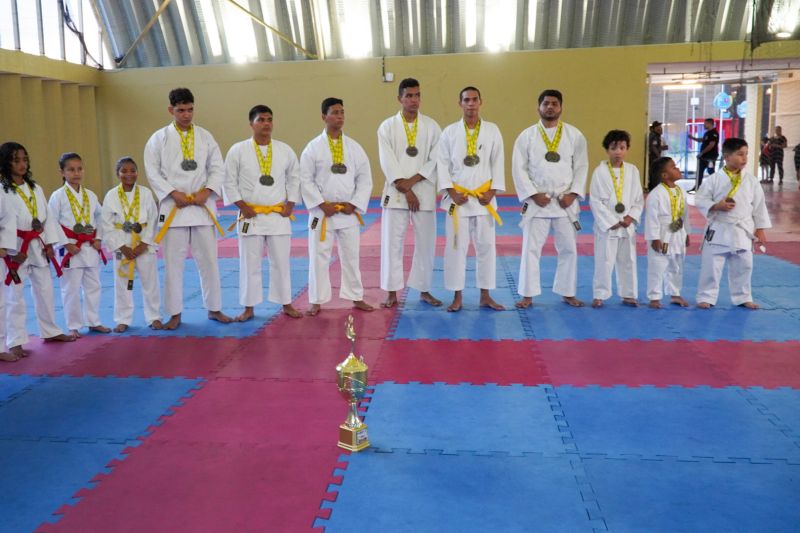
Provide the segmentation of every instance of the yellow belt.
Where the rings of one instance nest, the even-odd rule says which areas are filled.
[[[285,205],[283,202],[279,204],[271,205],[268,206],[264,205],[258,205],[246,204],[256,212],[256,214],[260,214],[281,213]],[[227,229],[230,233],[236,226],[239,221],[243,220],[243,217],[240,215]],[[293,221],[297,219],[292,213],[288,218]]]
[[[163,238],[170,226],[178,209],[177,205],[172,208],[163,225],[155,238],[155,243],[159,244]],[[225,237],[225,232],[209,208],[205,205],[201,206],[205,209],[219,232],[220,236]],[[188,201],[193,201],[196,193],[186,195]]]
[[[119,276],[128,280],[129,284],[133,281],[134,277],[135,259],[128,259],[124,254],[117,271]],[[131,231],[131,242],[130,247],[133,251],[141,242],[141,236],[137,233]],[[123,229],[123,224],[115,224],[114,227],[119,230]],[[142,223],[143,228],[147,226],[147,223]]]
[[[491,189],[492,180],[488,180],[476,189],[471,190],[457,184],[453,184],[453,188],[459,193],[468,197],[472,196],[478,199],[482,198],[483,194]],[[499,225],[503,224],[501,219],[495,209],[491,204],[486,204],[486,209]],[[458,219],[457,212],[458,205],[454,203],[455,208],[452,210],[452,214],[454,227],[454,236],[458,236]],[[454,237],[454,247],[456,244],[456,240]]]
[[[320,233],[320,242],[324,242],[326,240],[327,222],[328,217],[324,215],[322,222]],[[337,213],[344,210],[347,204],[343,203],[335,203],[333,205]],[[360,225],[364,227],[364,222],[362,217],[358,212],[354,211],[354,213],[358,220]]]

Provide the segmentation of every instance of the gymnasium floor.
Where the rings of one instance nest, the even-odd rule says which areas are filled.
[[[135,325],[126,335],[88,335],[73,344],[47,345],[32,339],[33,356],[0,369],[0,531],[109,532],[174,531],[416,531],[798,531],[800,518],[800,196],[793,182],[785,191],[767,193],[774,225],[766,255],[757,255],[753,281],[760,312],[731,307],[725,286],[720,304],[713,310],[625,308],[613,297],[602,310],[566,307],[550,291],[556,261],[551,241],[542,262],[544,293],[528,311],[514,310],[521,238],[515,198],[501,198],[496,299],[509,308],[501,313],[477,308],[477,290],[465,290],[465,310],[454,315],[419,303],[416,291],[404,291],[399,309],[354,312],[358,347],[370,368],[371,396],[364,404],[372,448],[350,455],[336,447],[337,427],[345,418],[345,404],[336,391],[334,366],[349,353],[343,327],[350,308],[337,298],[316,318],[288,319],[272,304],[259,305],[255,322],[225,326],[206,321],[193,262],[187,262],[185,323],[177,332],[152,332],[145,327],[139,307]],[[380,210],[374,201],[362,235],[361,266],[367,301],[378,304]],[[304,213],[299,213],[293,244],[293,279],[297,307],[306,309],[307,262]],[[238,310],[236,239],[220,241],[224,307],[231,314]],[[582,211],[578,298],[591,300],[592,252],[591,213]],[[684,295],[693,303],[699,266],[698,247],[702,218],[693,210],[694,235],[686,267]],[[104,269],[104,314],[111,325],[112,271]],[[441,282],[441,224],[434,295],[449,302]],[[645,301],[645,247],[641,242],[639,264],[640,301]],[[338,283],[339,267],[334,262],[331,279]]]

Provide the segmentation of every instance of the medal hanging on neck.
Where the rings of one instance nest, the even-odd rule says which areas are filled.
[[[679,231],[683,226],[683,216],[685,208],[684,199],[678,187],[675,187],[675,194],[673,194],[673,190],[662,182],[662,186],[667,190],[670,198],[671,218],[671,222],[669,226],[670,231],[675,232]]]
[[[413,129],[409,127],[408,123],[406,122],[405,117],[401,115],[407,139],[407,147],[405,151],[408,156],[412,157],[416,157],[418,154],[418,150],[416,146],[416,139],[418,128],[418,117],[416,117],[413,123]]]
[[[87,192],[85,187],[81,187],[81,203],[79,203],[72,191],[71,186],[65,183],[64,187],[70,206],[75,222],[72,229],[75,233],[80,234],[84,233],[88,234],[95,230],[90,223],[90,204]]]
[[[475,128],[471,135],[465,120],[464,124],[467,146],[467,154],[463,161],[466,166],[471,167],[475,166],[480,162],[480,158],[477,154],[477,141],[479,134],[481,125],[481,121],[479,120],[475,127]]]
[[[259,180],[260,184],[267,186],[272,186],[275,181],[271,174],[272,158],[272,143],[270,142],[267,146],[267,152],[265,157],[257,142],[254,140],[254,146],[258,161],[261,174]]]
[[[123,232],[140,234],[142,230],[142,225],[138,222],[140,211],[140,203],[139,188],[134,185],[134,195],[132,203],[128,202],[126,194],[122,185],[118,185],[118,195],[123,213],[122,212],[124,221],[122,225]]]
[[[741,184],[742,176],[741,171],[734,173],[730,172],[727,167],[723,167],[724,172],[728,176],[731,183],[731,188],[725,198],[733,199]]]
[[[326,133],[328,140],[333,163],[330,170],[335,174],[343,174],[347,172],[347,168],[344,163],[343,142],[343,134],[340,133],[339,138],[335,140],[331,138],[329,134]]]
[[[625,206],[622,200],[622,196],[624,184],[624,163],[621,165],[619,178],[618,179],[614,171],[610,160],[607,161],[608,169],[612,179],[617,202],[614,208],[617,214],[622,214],[625,210]]]
[[[184,133],[174,122],[175,129],[179,135],[181,140],[181,147],[183,159],[181,163],[181,168],[185,171],[193,171],[197,169],[197,163],[194,159],[194,149],[195,143],[194,126],[190,125],[189,129]]]
[[[37,201],[33,187],[27,184],[30,192],[30,198],[22,191],[20,185],[14,185],[18,195],[22,198],[28,210],[32,217],[32,221],[31,224],[32,230],[39,233],[43,231],[43,224],[38,217],[38,206]]]
[[[563,130],[563,124],[559,121],[552,142],[548,137],[541,122],[537,125],[542,139],[546,147],[547,151],[545,154],[545,160],[552,163],[556,163],[560,161],[561,157],[558,151]]]

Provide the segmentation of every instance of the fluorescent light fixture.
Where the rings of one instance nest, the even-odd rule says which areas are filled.
[[[703,88],[701,84],[693,83],[695,84],[674,84],[666,85],[662,86],[663,89],[668,91],[673,90],[690,90]]]
[[[777,39],[778,38],[785,39],[790,38],[792,34],[790,32],[786,31],[781,31],[776,34]]]

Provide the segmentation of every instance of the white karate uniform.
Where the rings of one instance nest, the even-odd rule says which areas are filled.
[[[422,114],[418,114],[415,146],[419,152],[413,158],[405,152],[409,144],[401,111],[382,122],[378,130],[378,142],[381,167],[386,179],[381,197],[382,212],[381,235],[381,263],[380,286],[384,291],[398,291],[404,288],[403,263],[404,243],[409,221],[414,229],[414,252],[407,285],[421,292],[431,291],[436,239],[436,186],[434,150],[441,134],[441,127],[432,119]],[[419,201],[419,210],[415,212],[409,211],[406,196],[395,188],[394,181],[412,177],[417,174],[424,178],[413,186],[412,190]]]
[[[485,206],[481,205],[477,198],[470,196],[465,204],[456,207],[446,190],[456,184],[473,191],[487,181],[491,181],[490,189],[502,192],[505,188],[503,140],[499,128],[493,123],[482,120],[476,144],[479,161],[477,165],[470,167],[463,164],[468,150],[464,121],[462,119],[446,127],[442,133],[437,150],[437,187],[443,194],[439,207],[448,213],[445,223],[446,242],[444,256],[444,282],[446,290],[461,291],[465,286],[467,250],[472,239],[476,255],[476,287],[480,289],[494,289],[496,285],[496,265],[495,220]],[[457,212],[458,221],[458,236],[456,234],[452,215]],[[497,201],[493,196],[491,206],[497,209]]]
[[[215,312],[221,310],[221,284],[219,271],[216,229],[208,211],[216,217],[216,199],[221,196],[225,177],[224,164],[218,144],[208,131],[194,124],[194,158],[198,167],[192,171],[182,170],[181,165],[183,158],[180,136],[172,123],[154,132],[146,145],[144,155],[145,169],[149,183],[159,202],[159,224],[163,224],[175,204],[169,193],[176,190],[190,195],[207,188],[212,191],[205,205],[207,210],[200,206],[189,206],[178,210],[161,243],[165,265],[164,310],[169,317],[183,312],[183,274],[185,261],[190,248],[199,272],[203,303],[208,310]]]
[[[149,246],[147,251],[135,258],[134,269],[140,283],[143,301],[144,315],[147,325],[160,318],[160,289],[158,275],[155,236],[157,228],[158,209],[150,189],[136,184],[131,192],[123,192],[132,211],[136,188],[139,190],[139,216],[129,221],[142,224],[141,241]],[[119,249],[124,245],[133,248],[133,233],[128,233],[115,226],[125,223],[125,212],[119,197],[119,185],[108,191],[103,202],[101,219],[104,247],[114,253],[114,278],[115,282],[114,315],[115,323],[128,325],[132,323],[134,310],[133,291],[128,286],[127,267],[121,277],[120,270],[124,257]]]
[[[64,266],[60,284],[63,308],[68,330],[78,330],[84,326],[93,327],[102,325],[99,313],[101,294],[100,269],[100,253],[88,242],[84,242],[76,255],[70,257],[68,266]],[[49,199],[49,206],[58,224],[71,230],[77,221],[71,207],[66,189],[70,185],[66,184],[54,191]],[[85,189],[89,203],[89,222],[96,230],[96,238],[102,240],[102,229],[99,224],[101,207],[97,197],[92,191]],[[76,244],[77,240],[65,237],[56,248],[56,258],[60,263],[67,253],[66,244]],[[77,192],[70,188],[80,214],[82,207],[84,187]],[[83,293],[84,310],[81,309],[81,293]],[[81,224],[87,224],[81,219]]]
[[[618,294],[623,298],[638,298],[638,286],[636,262],[636,226],[640,223],[644,205],[644,201],[639,172],[636,166],[623,162],[623,181],[621,195],[625,209],[621,214],[614,211],[618,201],[607,161],[602,161],[593,172],[590,187],[590,205],[594,219],[594,250],[595,264],[593,282],[593,298],[604,300],[612,295],[611,276],[615,270]],[[620,221],[626,216],[633,218],[634,223],[625,228],[609,229]],[[615,175],[619,178],[620,169],[614,169]]]
[[[567,297],[575,296],[577,289],[577,256],[576,231],[572,223],[578,220],[580,208],[579,200],[584,198],[588,168],[588,153],[585,137],[577,128],[563,122],[562,135],[557,151],[560,156],[559,162],[548,162],[545,158],[547,147],[541,136],[537,123],[523,131],[517,138],[512,155],[512,173],[519,200],[523,202],[521,227],[523,231],[523,236],[518,293],[526,298],[541,295],[540,268],[541,251],[552,226],[558,259],[553,288],[554,293]],[[563,209],[558,202],[558,196],[570,193],[578,194],[578,198],[569,208]],[[539,193],[547,193],[552,201],[545,207],[538,207],[530,197]],[[557,127],[544,129],[550,139],[554,138]]]
[[[329,270],[332,249],[334,240],[338,241],[338,252],[342,270],[340,298],[355,301],[363,300],[364,293],[359,264],[360,236],[359,223],[356,216],[337,213],[328,219],[326,241],[320,241],[322,222],[325,216],[319,205],[325,202],[339,203],[348,202],[355,206],[357,212],[363,215],[367,210],[372,187],[372,179],[369,161],[362,147],[355,141],[342,133],[344,163],[348,169],[343,175],[330,172],[333,162],[326,131],[309,142],[301,154],[300,163],[301,191],[304,203],[309,211],[309,303],[322,304],[331,300],[331,286]]]
[[[239,282],[239,301],[242,306],[252,307],[263,302],[262,262],[265,246],[269,255],[269,301],[283,305],[289,304],[292,300],[290,259],[291,239],[291,220],[278,213],[267,213],[239,221],[237,227],[240,263]],[[225,157],[226,179],[224,189],[225,204],[231,204],[243,200],[251,206],[271,206],[288,202],[300,203],[299,162],[290,146],[272,138],[272,160],[270,174],[275,181],[271,186],[262,185],[259,181],[261,174],[258,157],[254,147],[254,140],[250,138],[233,145]],[[267,146],[260,146],[264,159],[267,153]]]
[[[8,196],[0,190],[0,248],[5,250],[8,255],[13,255],[17,246],[16,229],[16,218],[8,205],[9,201]],[[5,343],[8,317],[6,313],[6,289],[3,283],[8,273],[5,260],[0,259],[0,292],[0,338]],[[5,351],[5,344],[0,348],[0,352]]]
[[[674,232],[669,229],[672,219],[672,212],[670,194],[663,185],[658,185],[648,194],[645,212],[645,239],[648,245],[647,250],[647,300],[661,300],[666,286],[667,295],[679,297],[682,286],[684,266],[686,251],[686,238],[690,231],[688,212],[685,193],[681,187],[677,186],[670,189],[673,193],[677,192],[680,198],[679,205],[684,205],[684,212],[681,216],[683,221],[682,228]],[[651,244],[655,239],[667,244],[667,253],[663,254],[652,249]]]
[[[6,344],[9,348],[25,344],[28,340],[26,325],[27,308],[23,290],[26,280],[30,279],[32,294],[41,338],[50,338],[64,333],[55,322],[54,301],[54,292],[49,262],[44,253],[44,247],[38,238],[30,242],[27,252],[27,258],[17,271],[21,282],[17,284],[12,281],[6,288],[7,304],[6,312],[7,320]],[[43,223],[43,232],[40,237],[45,244],[55,244],[62,241],[65,237],[54,215],[50,212],[43,189],[37,183],[34,187],[38,219]],[[17,193],[12,190],[6,193],[6,204],[10,213],[16,218],[16,229],[23,231],[31,231],[33,218],[24,201]],[[17,236],[15,249],[20,252],[23,240]],[[20,186],[24,194],[30,197],[30,192],[26,183]]]
[[[713,205],[726,197],[731,188],[731,182],[724,170],[720,169],[710,177],[705,178],[695,197],[696,207],[708,218],[707,229],[713,231],[713,237],[703,243],[701,258],[701,268],[698,282],[697,303],[716,304],[722,272],[726,263],[728,264],[728,280],[732,304],[737,305],[752,301],[751,280],[753,264],[753,256],[752,249],[755,229],[766,229],[772,227],[766,206],[764,194],[757,178],[743,170],[740,187],[733,196],[736,203],[734,208],[727,212],[709,211]]]

